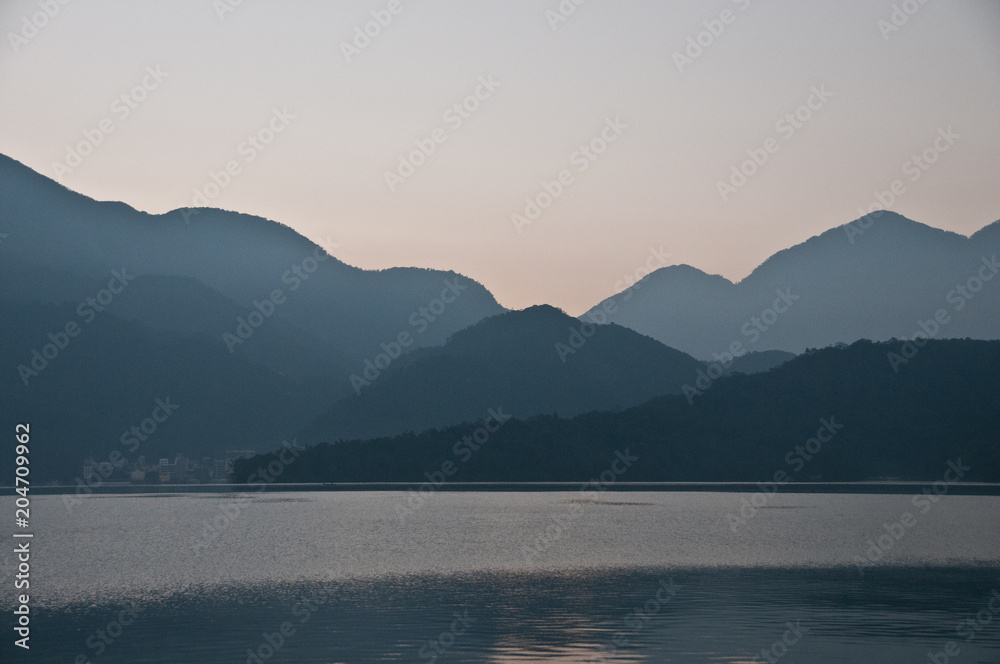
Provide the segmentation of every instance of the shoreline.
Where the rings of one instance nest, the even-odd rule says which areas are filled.
[[[304,483],[208,484],[164,484],[150,485],[108,484],[87,488],[86,494],[130,495],[151,494],[277,492],[329,492],[346,491],[405,492],[410,490],[466,492],[576,492],[588,482],[447,482],[434,486],[426,482],[360,482]],[[785,482],[777,485],[773,482],[617,482],[605,488],[605,492],[704,492],[737,493],[771,492],[775,485],[778,493],[902,494],[919,493],[923,488],[932,486],[934,481],[806,482]],[[956,483],[948,486],[948,495],[973,495],[1000,496],[1000,483]],[[75,495],[80,487],[68,485],[52,486],[33,486],[30,491],[36,495]],[[0,487],[3,496],[14,496],[14,486]]]

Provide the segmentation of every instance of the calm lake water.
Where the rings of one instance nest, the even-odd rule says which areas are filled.
[[[438,492],[419,505],[402,492],[270,492],[259,494],[90,495],[68,510],[62,496],[32,497],[31,662],[316,662],[763,662],[1000,663],[1000,497],[949,496],[915,505],[909,495],[778,494],[765,499],[735,492],[607,492],[593,500],[577,492]],[[5,546],[0,558],[6,626],[11,624],[13,546]],[[9,626],[0,649],[5,663],[15,651]],[[0,498],[4,513],[13,514],[13,498]]]

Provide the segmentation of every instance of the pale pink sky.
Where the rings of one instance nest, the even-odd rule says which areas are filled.
[[[915,220],[966,234],[1000,218],[997,175],[1000,170],[1000,3],[977,0],[926,3],[891,32],[893,1],[850,0],[834,3],[732,0],[678,2],[590,0],[552,28],[559,1],[402,1],[395,15],[385,13],[390,0],[352,2],[247,0],[221,18],[210,0],[70,2],[32,31],[38,0],[0,2],[0,151],[82,193],[158,213],[187,205],[232,160],[240,170],[209,204],[264,216],[290,225],[309,237],[339,243],[338,258],[361,267],[417,266],[456,270],[484,283],[508,308],[548,302],[576,315],[613,293],[622,277],[647,262],[651,246],[670,254],[670,260],[738,280],[774,252],[854,218],[897,178],[907,189],[889,207]],[[565,186],[548,208],[519,234],[511,218],[565,169]],[[438,128],[434,152],[392,191],[384,176],[421,140],[428,149]],[[726,201],[717,189],[750,150],[768,160]],[[102,118],[113,127],[75,168],[56,177],[68,149],[98,132]],[[345,58],[341,42],[350,42],[375,11],[386,23],[364,48]],[[939,128],[960,136],[924,170],[907,161],[933,146]],[[606,150],[591,162],[576,151],[618,118]],[[703,51],[679,69],[674,55],[702,34]],[[262,150],[243,142],[272,123],[279,130]],[[779,120],[810,100],[814,107],[797,127]],[[464,117],[450,109],[478,90]],[[275,107],[295,117],[273,120]]]

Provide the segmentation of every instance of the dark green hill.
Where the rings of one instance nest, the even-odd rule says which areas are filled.
[[[357,374],[360,393],[341,400],[298,437],[300,442],[379,436],[438,427],[483,417],[489,407],[501,407],[519,418],[548,413],[570,416],[593,410],[627,408],[664,394],[679,393],[682,384],[693,380],[701,364],[689,356],[618,325],[588,326],[550,306],[538,306],[494,316],[453,335],[443,347],[417,350],[396,360],[376,375],[374,366]]]
[[[393,438],[315,446],[284,470],[281,481],[425,481],[425,473],[440,469],[446,460],[456,464],[455,481],[587,481],[609,468],[618,450],[639,458],[620,479],[626,481],[771,481],[779,470],[795,481],[857,481],[882,478],[931,481],[943,479],[950,460],[970,467],[961,479],[1000,482],[1000,393],[996,390],[1000,366],[1000,341],[947,340],[930,342],[895,371],[887,356],[901,351],[901,342],[862,342],[805,353],[766,373],[720,378],[691,404],[682,396],[665,396],[620,413],[594,412],[568,420],[549,416],[509,420],[473,454],[463,454],[462,437],[472,435],[477,423]],[[238,466],[237,480],[243,479],[270,459],[261,455]]]

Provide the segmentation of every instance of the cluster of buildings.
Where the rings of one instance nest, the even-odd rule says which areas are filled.
[[[117,466],[106,460],[97,462],[92,458],[85,459],[83,466],[83,481],[89,486],[98,483],[168,484],[189,483],[228,483],[235,459],[252,457],[257,453],[253,450],[230,450],[225,452],[222,458],[203,457],[199,460],[191,459],[179,454],[173,458],[147,459],[145,455],[141,455],[134,461],[125,460]]]

